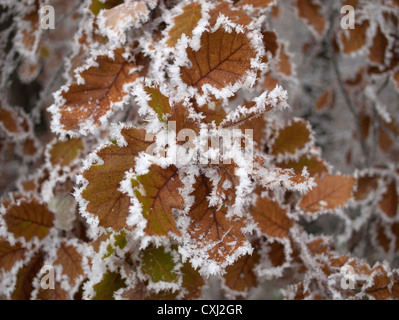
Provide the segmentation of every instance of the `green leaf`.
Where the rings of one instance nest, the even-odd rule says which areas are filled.
[[[158,282],[162,281],[167,282],[173,282],[177,281],[177,275],[175,271],[176,264],[173,258],[172,251],[166,251],[164,247],[156,247],[151,245],[141,253],[141,271],[146,274],[149,275],[153,282]]]
[[[122,288],[126,288],[125,282],[122,278],[119,272],[113,272],[107,271],[103,276],[102,280],[98,284],[94,285],[95,296],[91,300],[114,300],[113,296],[116,291]]]

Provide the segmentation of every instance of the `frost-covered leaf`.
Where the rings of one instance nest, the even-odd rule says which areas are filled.
[[[263,233],[270,237],[284,238],[288,236],[289,229],[293,226],[294,222],[287,215],[286,210],[283,209],[278,202],[272,200],[266,197],[263,198],[259,197],[257,201],[255,206],[253,206],[251,210],[251,214],[254,219],[262,233]]]
[[[248,291],[257,285],[258,281],[256,274],[254,273],[254,269],[260,260],[260,256],[257,250],[254,250],[252,254],[248,254],[239,258],[234,264],[227,267],[226,272],[223,276],[224,280],[224,283],[227,287],[235,292],[245,295]]]
[[[7,240],[1,237],[0,238],[0,270],[7,272],[11,271],[15,264],[16,263],[24,260],[26,256],[27,251],[28,250],[24,248],[19,244],[11,245]]]
[[[120,271],[116,271],[110,272],[112,271],[107,270],[107,272],[103,274],[103,276],[100,282],[94,285],[93,290],[94,288],[94,295],[91,300],[114,300],[114,293],[118,290],[122,288],[126,287],[125,282],[119,272]]]
[[[47,236],[53,226],[54,218],[54,214],[50,212],[46,205],[40,203],[35,199],[22,199],[19,203],[15,203],[6,208],[2,218],[4,221],[8,231],[13,234],[15,238],[23,237],[26,241],[30,241],[36,236],[40,241]]]
[[[149,276],[152,281],[156,283],[159,282],[176,282],[178,278],[176,267],[177,263],[174,256],[178,252],[173,252],[162,247],[150,246],[140,253],[141,262],[141,266],[140,270],[145,274]]]
[[[53,166],[59,165],[62,166],[68,166],[79,156],[79,152],[83,150],[83,144],[81,139],[71,139],[66,141],[58,141],[50,147],[49,154],[50,155],[49,160]]]
[[[221,14],[228,18],[231,21],[238,24],[246,26],[250,24],[252,22],[252,18],[251,17],[247,15],[245,11],[234,7],[232,8],[228,2],[224,1],[220,1],[220,3],[212,10],[211,10],[209,14],[210,16],[209,22],[212,27],[216,24],[218,18]]]
[[[221,27],[214,32],[204,32],[200,38],[201,45],[198,51],[188,48],[186,52],[191,63],[191,67],[181,67],[181,77],[184,83],[197,89],[201,92],[204,85],[210,85],[220,90],[229,85],[233,85],[243,80],[248,72],[253,70],[251,60],[256,58],[257,54],[253,46],[249,37],[244,33],[239,33],[233,30],[230,34]]]
[[[383,65],[384,64],[386,51],[388,45],[388,41],[385,36],[380,27],[377,27],[376,34],[374,37],[373,42],[370,48],[370,51],[369,58],[372,62]]]
[[[99,16],[100,21],[99,26],[105,29],[106,33],[110,39],[117,39],[124,38],[124,33],[133,25],[137,27],[142,22],[148,20],[149,11],[147,8],[145,1],[136,1],[130,2],[123,3],[112,8],[108,10],[104,10]]]
[[[236,217],[226,218],[227,209],[224,205],[220,208],[210,206],[208,197],[211,191],[211,182],[204,175],[200,175],[195,182],[193,196],[195,197],[194,202],[190,209],[189,214],[191,221],[188,229],[188,233],[192,239],[193,253],[195,256],[197,252],[202,256],[205,254],[209,259],[222,264],[230,257],[234,255],[239,247],[247,247],[247,241],[242,229],[246,227],[246,221],[242,218]]]
[[[53,114],[53,127],[56,132],[73,132],[78,131],[82,133],[92,132],[117,108],[121,108],[128,98],[128,89],[139,77],[142,66],[136,58],[125,56],[130,54],[129,50],[123,48],[114,50],[111,57],[106,55],[100,55],[95,59],[96,65],[90,66],[79,74],[80,80],[70,84],[59,92],[59,97],[54,105],[49,109]]]
[[[26,266],[23,266],[19,271],[17,275],[17,279],[15,287],[11,295],[12,300],[30,300],[32,292],[34,288],[33,285],[33,280],[42,268],[43,264],[43,257],[40,253],[36,253]]]
[[[292,121],[289,125],[282,128],[276,133],[276,137],[274,141],[271,146],[274,155],[282,154],[294,154],[298,150],[305,147],[310,141],[311,137],[311,132],[308,123],[302,120],[295,120],[297,121]]]
[[[299,17],[304,19],[309,26],[320,36],[323,34],[326,28],[326,21],[324,17],[320,12],[321,6],[314,0],[296,0],[296,5],[298,12]]]
[[[62,266],[62,275],[66,276],[72,288],[76,284],[79,279],[83,278],[84,274],[82,263],[82,256],[77,250],[75,246],[67,243],[66,242],[62,242],[59,247],[57,251],[57,257],[54,263],[55,267],[57,265]]]
[[[287,162],[282,162],[278,163],[279,167],[287,169],[292,168],[298,176],[300,175],[305,167],[311,176],[320,175],[327,172],[327,167],[325,161],[322,159],[320,159],[315,155],[310,156],[304,155],[297,160],[291,160]]]
[[[301,201],[299,207],[306,212],[314,213],[321,211],[330,210],[344,206],[351,197],[352,190],[355,183],[355,178],[348,176],[341,176],[339,175],[333,176],[329,174],[325,174],[322,178],[315,177],[316,187],[303,196]]]
[[[166,170],[154,164],[146,175],[136,176],[132,181],[135,195],[142,205],[142,213],[147,222],[146,233],[150,235],[167,236],[170,231],[176,234],[180,234],[176,227],[175,221],[173,215],[172,209],[184,209],[184,200],[179,193],[179,188],[183,187],[178,174],[178,169],[174,166],[169,166]]]
[[[394,218],[397,214],[398,208],[398,198],[397,187],[394,179],[388,184],[386,186],[386,191],[383,195],[382,198],[379,202],[379,207],[386,216],[390,218]]]
[[[366,37],[367,31],[369,27],[369,21],[365,21],[359,24],[356,24],[354,29],[341,30],[339,34],[339,39],[342,44],[342,49],[345,54],[349,54],[357,51],[363,48],[366,44]]]
[[[94,164],[82,173],[83,177],[87,180],[87,184],[81,192],[82,199],[88,201],[85,210],[98,219],[99,225],[105,228],[111,228],[116,231],[119,231],[126,226],[126,219],[129,215],[130,200],[129,195],[120,191],[120,183],[128,170],[134,168],[135,164],[135,159],[140,152],[144,151],[150,146],[151,142],[145,141],[146,131],[134,128],[122,129],[121,134],[128,145],[122,147],[112,144],[101,149],[95,154],[104,162],[101,164]]]
[[[199,21],[202,17],[202,12],[201,14],[202,7],[199,2],[194,2],[189,4],[182,8],[183,13],[174,18],[174,24],[170,30],[169,29],[168,38],[166,44],[171,47],[174,47],[182,36],[184,33],[187,37],[191,38],[192,32],[197,25]]]

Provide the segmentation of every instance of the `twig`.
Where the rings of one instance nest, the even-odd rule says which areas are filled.
[[[356,132],[360,142],[361,149],[367,165],[368,165],[369,161],[368,156],[368,149],[365,142],[362,138],[361,129],[360,119],[352,101],[345,88],[345,85],[340,72],[338,65],[337,59],[333,48],[331,42],[329,45],[330,56],[334,72],[336,76],[340,90],[343,96],[347,106],[349,110],[352,114],[354,118],[355,122]],[[328,31],[327,38],[330,42],[332,31],[334,27],[334,23],[336,14],[334,11],[331,16],[330,23],[330,27]]]

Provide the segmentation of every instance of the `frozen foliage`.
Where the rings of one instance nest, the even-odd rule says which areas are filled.
[[[331,299],[399,299],[399,215],[398,211],[399,159],[398,95],[399,91],[399,1],[238,0],[138,0],[40,0],[0,1],[1,54],[0,121],[0,193],[0,297],[11,299],[195,299],[215,297],[242,298]],[[341,29],[340,7],[346,4],[356,7],[355,29]],[[55,30],[41,28],[41,7],[48,4],[55,8]],[[44,289],[40,283],[46,267],[54,267],[55,289]]]

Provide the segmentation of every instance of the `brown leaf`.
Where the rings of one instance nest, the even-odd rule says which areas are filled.
[[[292,76],[292,70],[291,61],[289,56],[286,51],[286,48],[284,44],[281,44],[279,54],[279,56],[278,71],[282,74],[288,77],[291,76]]]
[[[319,111],[330,109],[333,107],[335,100],[335,93],[334,89],[331,88],[326,90],[318,97],[315,107],[316,110]]]
[[[220,14],[222,14],[227,17],[233,22],[242,25],[246,26],[250,24],[252,22],[252,18],[247,15],[245,11],[238,9],[238,10],[233,6],[225,1],[221,1],[215,8],[216,9],[211,10],[209,14],[210,14],[209,22],[211,26],[215,25]]]
[[[385,36],[380,27],[378,25],[377,29],[376,34],[373,40],[373,42],[370,48],[370,51],[369,58],[372,62],[383,65],[385,60],[385,55],[388,44],[388,41]]]
[[[339,33],[339,37],[341,41],[344,54],[348,54],[357,51],[364,47],[366,43],[366,36],[369,25],[369,21],[365,21],[360,24],[355,24],[355,29],[351,29],[343,30]]]
[[[35,236],[40,240],[46,237],[49,233],[51,227],[53,227],[54,213],[50,212],[46,205],[40,203],[34,199],[28,200],[23,199],[19,204],[13,204],[9,207],[7,209],[3,217],[9,232],[13,234],[17,238],[22,237],[27,241],[31,241]]]
[[[61,288],[61,287],[60,283],[56,282],[54,285],[54,289],[48,288],[50,289],[42,289],[41,287],[36,297],[36,299],[41,300],[50,300],[54,301],[61,300],[69,300],[68,292]]]
[[[73,245],[67,244],[66,242],[62,242],[59,247],[57,251],[57,258],[54,262],[54,265],[58,265],[62,266],[62,274],[68,277],[69,282],[72,287],[76,284],[80,277],[84,275],[84,271],[82,265],[82,256]]]
[[[227,267],[226,272],[223,276],[225,281],[225,285],[236,292],[240,292],[244,294],[248,292],[252,288],[258,284],[258,280],[256,274],[254,273],[254,269],[260,260],[260,256],[257,250],[255,249],[251,255],[248,254],[239,258],[234,264]]]
[[[49,159],[52,165],[69,166],[73,160],[74,160],[79,156],[79,152],[83,150],[83,144],[81,139],[71,139],[66,141],[58,141],[53,145],[49,151],[50,158]]]
[[[320,175],[326,172],[327,172],[327,167],[324,159],[320,159],[315,155],[310,156],[310,158],[306,155],[304,155],[298,159],[298,161],[291,160],[291,161],[279,163],[277,165],[282,168],[286,169],[290,169],[290,168],[294,169],[295,173],[295,174],[300,175],[302,172],[304,167],[306,166],[309,173],[312,176]]]
[[[200,90],[200,92],[203,85],[208,84],[220,90],[229,85],[237,82],[241,80],[251,68],[251,59],[256,58],[256,52],[252,46],[248,37],[243,33],[238,33],[235,31],[228,33],[221,27],[213,33],[208,32],[204,32],[201,37],[201,47],[197,52],[188,47],[187,52],[188,57],[192,64],[192,68],[184,67],[180,69],[183,82]]]
[[[68,89],[62,90],[61,95],[65,102],[61,105],[57,111],[61,114],[60,122],[64,130],[78,130],[92,122],[96,128],[101,124],[100,119],[113,111],[116,103],[122,103],[128,95],[125,85],[131,84],[139,77],[140,73],[138,63],[125,59],[123,56],[125,49],[116,49],[114,52],[114,59],[107,56],[99,56],[96,60],[99,66],[91,67],[80,74],[86,83],[82,84],[75,82],[69,85]]]
[[[181,269],[181,271],[183,275],[183,281],[182,285],[186,292],[184,296],[184,299],[198,299],[201,297],[202,293],[202,289],[205,284],[205,282],[201,275],[200,275],[198,271],[193,268],[190,263],[186,262]]]
[[[187,5],[183,8],[183,13],[178,16],[174,18],[174,23],[173,27],[169,30],[169,37],[166,43],[169,47],[174,47],[183,34],[190,38],[192,37],[192,32],[197,25],[202,16],[201,10],[202,8],[201,4],[197,2],[194,2]]]
[[[28,300],[31,298],[31,294],[33,290],[33,280],[38,273],[41,269],[43,265],[43,259],[42,255],[38,252],[31,260],[28,264],[20,269],[17,275],[17,280],[15,288],[11,296],[11,300]]]
[[[172,209],[184,209],[184,201],[179,192],[179,188],[183,187],[178,174],[178,169],[174,166],[169,166],[166,170],[156,165],[152,165],[148,173],[142,176],[136,176],[132,183],[136,197],[142,203],[142,213],[147,221],[145,232],[149,235],[167,236],[170,231],[180,236],[180,232],[177,230]]]
[[[357,189],[354,193],[354,198],[357,200],[364,200],[370,193],[371,192],[377,189],[379,177],[377,176],[366,175],[357,179]]]
[[[241,6],[247,5],[251,5],[254,7],[262,8],[266,8],[270,6],[274,1],[275,0],[243,0],[239,2],[240,7]]]
[[[131,2],[123,3],[119,5],[108,10],[105,10],[101,17],[104,19],[104,25],[106,29],[111,31],[116,36],[122,37],[126,29],[126,26],[131,24],[132,22],[137,23],[147,18],[149,14],[145,1],[137,1]]]
[[[277,136],[271,147],[272,147],[272,153],[275,155],[288,153],[293,154],[299,149],[303,148],[310,141],[311,133],[309,130],[307,122],[302,120],[297,120],[292,122],[287,126],[281,129],[277,132]]]
[[[9,272],[13,267],[16,262],[23,261],[26,255],[27,250],[24,248],[22,248],[20,244],[16,244],[12,246],[8,241],[1,237],[0,238],[0,270],[2,270],[6,272]]]
[[[355,182],[355,178],[348,176],[334,176],[326,174],[321,179],[315,176],[316,187],[307,193],[302,199],[299,205],[301,209],[307,212],[313,213],[325,210],[332,210],[344,206],[346,202],[350,199],[352,190]]]
[[[188,231],[189,234],[194,241],[193,245],[198,249],[206,249],[210,259],[222,263],[230,256],[234,254],[238,248],[246,243],[246,238],[240,229],[245,228],[244,220],[241,218],[228,219],[226,216],[227,210],[225,206],[220,209],[210,206],[207,198],[210,194],[211,190],[211,183],[204,175],[200,175],[197,180],[194,186],[194,190],[193,194],[195,198],[194,202],[189,212],[189,216],[191,221]]]
[[[316,2],[312,0],[296,0],[296,4],[298,12],[299,17],[305,19],[306,23],[311,26],[320,37],[324,32],[326,28],[326,22],[324,16],[320,12],[321,6]]]
[[[387,217],[392,218],[396,216],[398,209],[398,198],[397,187],[394,179],[387,185],[387,189],[385,193],[383,194],[382,198],[379,202],[379,207],[382,211]]]
[[[106,228],[110,227],[116,231],[120,231],[124,227],[126,227],[126,219],[129,215],[130,199],[127,194],[122,193],[118,190],[126,172],[135,166],[135,158],[141,152],[146,150],[152,142],[144,140],[146,135],[145,130],[140,130],[133,128],[128,129],[123,129],[121,133],[128,145],[124,147],[120,147],[116,145],[111,145],[97,152],[97,154],[105,163],[101,165],[94,165],[82,173],[84,177],[88,181],[88,185],[82,192],[82,197],[89,202],[85,210],[99,218],[99,225]]]
[[[286,211],[282,208],[278,202],[273,201],[267,197],[261,198],[259,197],[257,201],[255,206],[250,210],[251,214],[261,231],[263,233],[270,237],[284,238],[288,236],[289,229],[293,226],[294,222],[287,216]]]

